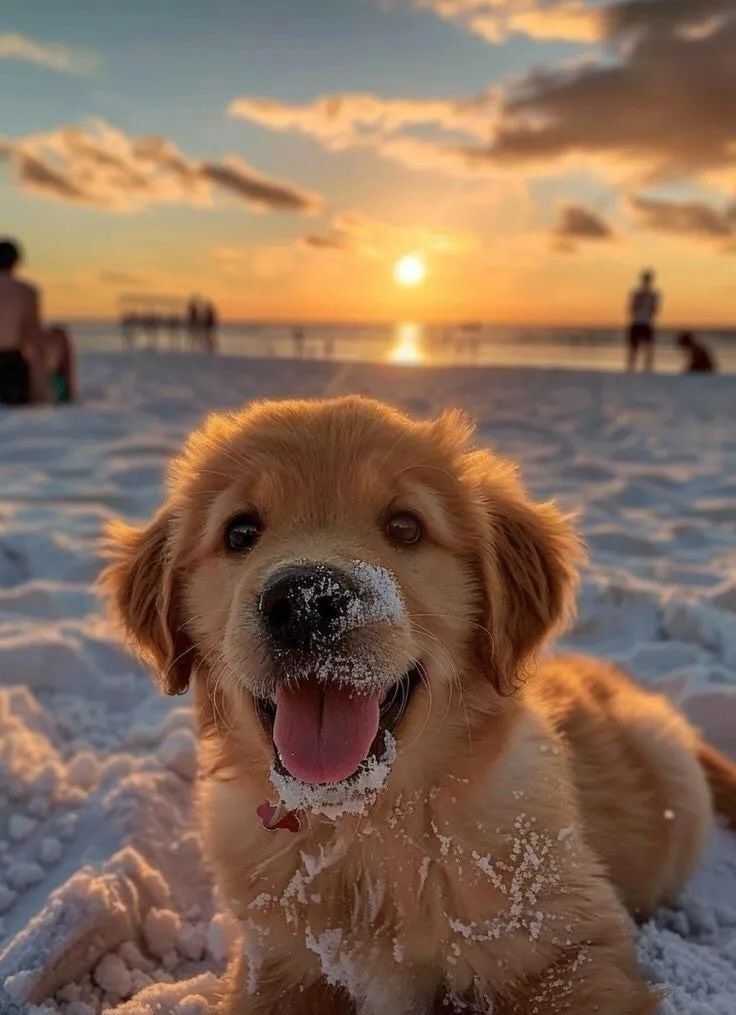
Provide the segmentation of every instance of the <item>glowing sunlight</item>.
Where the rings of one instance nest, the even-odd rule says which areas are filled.
[[[409,254],[400,258],[396,263],[394,269],[394,277],[396,282],[403,287],[415,287],[421,284],[425,280],[426,274],[426,266],[424,261],[420,256],[413,254]]]

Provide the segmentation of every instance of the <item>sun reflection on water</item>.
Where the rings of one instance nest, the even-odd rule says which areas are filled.
[[[425,362],[426,356],[422,343],[422,326],[414,322],[404,322],[397,325],[395,333],[394,343],[388,353],[388,360],[393,363],[407,365],[418,365]]]

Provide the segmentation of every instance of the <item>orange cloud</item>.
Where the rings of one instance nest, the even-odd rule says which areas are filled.
[[[323,204],[320,197],[295,185],[265,176],[237,157],[199,161],[188,158],[168,139],[160,137],[132,137],[98,119],[87,127],[67,126],[45,133],[0,139],[0,155],[12,162],[20,186],[48,198],[92,207],[111,212],[130,212],[160,203],[173,203],[204,207],[211,206],[217,197],[229,197],[255,210],[283,211],[307,214],[317,212]]]
[[[502,43],[511,35],[520,34],[539,39],[560,40],[586,43],[597,42],[604,36],[604,22],[599,8],[592,7],[583,0],[415,0],[418,7],[430,10],[443,19],[454,22],[494,44]]]
[[[395,136],[405,128],[430,125],[480,138],[486,137],[496,101],[492,92],[461,99],[432,99],[386,98],[370,93],[346,93],[321,96],[307,104],[289,104],[262,97],[242,97],[234,99],[227,108],[230,115],[278,131],[293,130],[319,140],[328,148],[335,149],[375,145]]]

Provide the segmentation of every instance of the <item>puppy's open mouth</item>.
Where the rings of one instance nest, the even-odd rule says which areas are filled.
[[[265,731],[274,740],[275,768],[307,784],[336,784],[350,779],[357,774],[366,761],[384,756],[389,740],[397,728],[422,677],[422,665],[416,662],[386,693],[359,694],[354,688],[307,679],[290,686],[284,684],[278,689],[275,700],[255,698],[256,711]]]

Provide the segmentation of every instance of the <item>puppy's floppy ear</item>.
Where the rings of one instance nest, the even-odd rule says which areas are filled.
[[[194,661],[194,646],[181,628],[177,598],[176,576],[171,544],[172,512],[164,507],[147,526],[137,527],[118,521],[111,523],[106,531],[106,555],[110,562],[101,576],[101,583],[111,602],[112,611],[132,639],[138,653],[154,665],[160,675],[163,688],[167,694],[182,694],[187,690]]]
[[[482,639],[484,661],[498,690],[504,693],[514,689],[524,674],[525,665],[548,636],[572,616],[578,579],[578,565],[584,558],[583,547],[569,519],[552,503],[533,503],[519,482],[514,467],[480,452],[476,457],[476,470],[480,456],[485,460],[481,499],[483,506],[485,533],[482,543],[480,567],[484,602],[483,624],[489,637]]]

